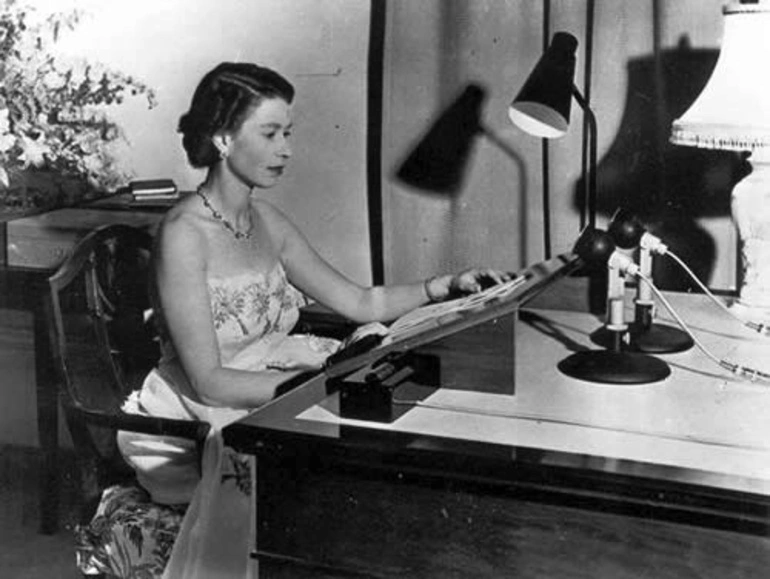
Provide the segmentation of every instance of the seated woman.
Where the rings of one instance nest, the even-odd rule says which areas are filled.
[[[120,449],[156,502],[189,505],[164,576],[176,578],[249,576],[250,513],[248,470],[238,456],[222,447],[221,428],[273,399],[280,385],[308,369],[319,369],[338,344],[332,339],[290,334],[306,295],[354,322],[388,321],[432,300],[442,300],[452,292],[478,292],[482,278],[506,282],[508,275],[492,270],[468,270],[456,275],[442,275],[411,284],[365,287],[348,279],[322,259],[288,217],[270,203],[252,196],[254,189],[268,190],[279,182],[292,155],[289,139],[292,127],[291,106],[295,90],[279,73],[253,64],[224,62],[205,75],[194,93],[189,111],[180,119],[179,128],[190,165],[208,170],[195,195],[182,199],[166,215],[158,232],[154,266],[158,313],[162,324],[163,356],[157,368],[146,379],[141,390],[126,401],[126,411],[209,421],[213,428],[204,450],[201,477],[194,448],[183,442],[120,432]]]

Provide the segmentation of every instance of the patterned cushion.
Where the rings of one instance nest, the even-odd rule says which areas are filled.
[[[109,577],[144,579],[160,577],[165,567],[187,506],[183,505],[171,506],[152,502],[147,492],[138,486],[112,486],[103,492],[98,508],[90,524],[76,527],[76,555],[78,568],[85,576],[103,574]]]

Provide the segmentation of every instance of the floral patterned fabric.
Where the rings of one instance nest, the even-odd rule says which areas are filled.
[[[287,282],[283,267],[279,264],[268,273],[248,272],[227,277],[210,277],[208,283],[213,319],[223,366],[243,369],[264,370],[263,363],[268,352],[280,345],[297,322],[299,315],[299,308],[307,303],[303,295]]]
[[[94,575],[138,579],[154,579],[162,575],[168,562],[175,540],[179,533],[188,505],[164,505],[153,501],[147,491],[139,486],[116,486],[108,487],[103,493],[97,511],[89,524],[76,527],[75,531],[77,568],[86,576]],[[250,497],[252,484],[248,459],[226,448],[226,459],[222,469],[221,484],[237,490],[244,499]]]
[[[89,525],[79,526],[75,529],[77,566],[84,575],[105,575],[109,577],[128,577],[143,579],[159,577],[164,570],[186,509],[186,505],[168,506],[153,502],[147,492],[139,486],[113,486],[104,490],[97,512]]]

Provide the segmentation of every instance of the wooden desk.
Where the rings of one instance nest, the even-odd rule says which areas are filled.
[[[49,534],[58,530],[59,487],[58,480],[58,394],[48,331],[48,278],[67,256],[78,240],[96,227],[111,223],[123,223],[154,230],[168,206],[133,206],[128,195],[119,195],[100,200],[82,207],[66,208],[29,216],[22,216],[2,224],[0,229],[3,259],[0,263],[0,307],[30,311],[33,316],[33,324],[38,442],[42,452],[42,464],[39,494],[40,498],[41,532]]]
[[[672,375],[659,383],[630,386],[600,385],[567,378],[559,373],[555,363],[575,350],[594,346],[589,336],[601,323],[588,313],[524,310],[516,330],[516,395],[510,396],[466,390],[440,390],[390,425],[339,418],[337,393],[321,375],[223,431],[227,444],[257,457],[257,552],[264,577],[498,577],[506,576],[611,578],[766,577],[770,561],[770,387],[735,380],[696,349],[666,356]],[[673,295],[673,303],[706,346],[721,357],[767,369],[770,340],[752,335],[708,304],[703,296]]]

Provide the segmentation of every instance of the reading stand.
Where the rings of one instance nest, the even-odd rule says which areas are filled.
[[[579,260],[574,254],[564,254],[520,272],[510,281],[467,296],[419,308],[394,321],[384,335],[368,334],[329,358],[325,372],[333,388],[340,391],[340,412],[343,417],[387,422],[391,422],[409,410],[415,401],[423,399],[437,388],[470,389],[493,393],[513,395],[515,391],[515,328],[520,307],[549,284],[573,270]]]

